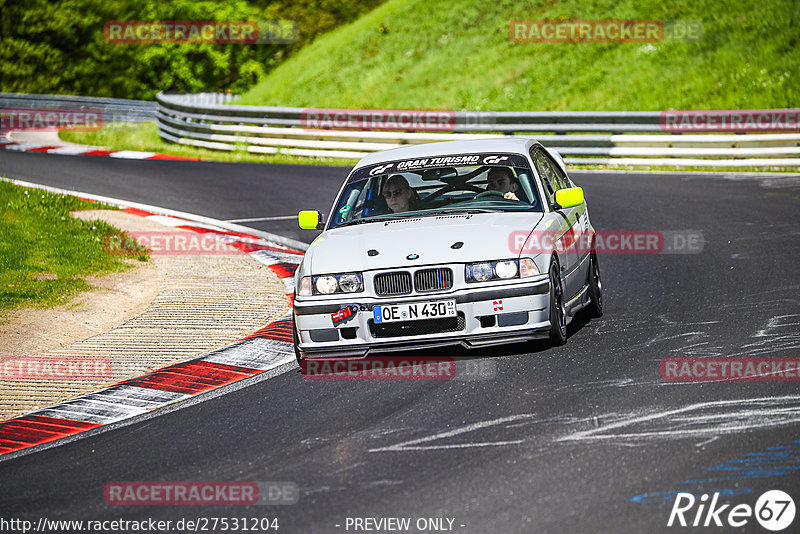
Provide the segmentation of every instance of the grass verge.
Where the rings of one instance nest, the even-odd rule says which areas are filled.
[[[82,132],[71,130],[61,130],[58,135],[62,140],[80,144],[106,147],[115,150],[128,150],[154,152],[172,155],[197,158],[210,161],[275,163],[337,166],[354,165],[357,160],[350,160],[331,158],[314,158],[279,154],[275,155],[266,155],[253,154],[243,150],[228,152],[176,144],[166,142],[159,137],[156,124],[152,122],[129,124],[109,124],[96,131]]]
[[[49,307],[67,303],[80,292],[93,288],[84,278],[89,275],[104,274],[129,269],[133,264],[122,257],[110,255],[104,251],[103,240],[105,235],[119,230],[102,221],[84,221],[70,216],[69,211],[89,209],[115,209],[110,206],[84,201],[74,197],[20,187],[0,179],[0,315],[12,309],[23,307]],[[147,253],[134,256],[138,261],[147,261]]]

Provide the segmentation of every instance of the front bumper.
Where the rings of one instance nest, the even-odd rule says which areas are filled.
[[[410,348],[416,349],[456,345],[472,348],[537,339],[547,337],[549,328],[549,279],[541,276],[528,281],[510,284],[485,286],[432,294],[385,298],[357,295],[353,297],[339,295],[334,299],[294,300],[294,317],[300,340],[299,347],[306,358],[325,357],[358,357]],[[395,326],[387,329],[374,324],[373,306],[430,301],[455,300],[458,319],[447,321],[442,319],[386,324]],[[332,316],[348,306],[352,309],[348,317],[335,323]]]

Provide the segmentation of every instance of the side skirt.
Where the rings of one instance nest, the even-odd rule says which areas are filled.
[[[588,291],[588,285],[585,285],[582,290],[565,304],[567,319],[567,324],[569,324],[578,312],[583,308],[589,305],[590,301],[590,297]]]

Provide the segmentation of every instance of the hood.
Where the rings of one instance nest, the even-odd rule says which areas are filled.
[[[530,232],[543,218],[543,214],[534,212],[516,213],[501,213],[441,215],[362,224],[328,231],[320,235],[310,246],[305,257],[305,272],[312,274],[337,273],[447,263],[461,263],[518,257],[513,248],[513,240],[517,234]],[[420,256],[413,260],[406,259],[411,253]],[[368,256],[368,250],[376,250],[378,255]],[[460,248],[451,248],[457,242],[464,243]]]

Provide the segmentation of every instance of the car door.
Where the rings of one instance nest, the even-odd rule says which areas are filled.
[[[582,290],[587,280],[590,267],[590,250],[588,236],[589,220],[586,202],[563,211],[571,225],[571,235],[569,239],[575,265],[573,278],[574,282],[574,295]],[[575,187],[561,166],[556,162],[551,154],[545,151],[545,155],[549,161],[560,183],[566,188]]]
[[[565,288],[565,293],[568,299],[577,294],[583,287],[586,279],[585,264],[579,241],[585,226],[585,203],[571,208],[562,208],[554,210],[559,220],[557,247]],[[567,176],[554,160],[539,146],[532,148],[531,157],[544,186],[546,196],[551,208],[555,205],[555,192],[572,186]]]

